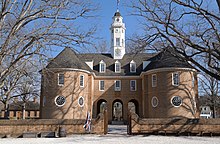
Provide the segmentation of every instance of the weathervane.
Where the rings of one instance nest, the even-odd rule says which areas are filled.
[[[120,0],[117,0],[117,11],[119,11],[119,6]]]

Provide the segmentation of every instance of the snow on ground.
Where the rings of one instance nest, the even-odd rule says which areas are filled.
[[[64,138],[10,138],[0,139],[0,144],[44,144],[61,144],[59,143],[66,144],[147,144],[145,143],[152,144],[220,144],[220,138],[218,137],[187,137],[183,136],[179,137],[169,136],[147,136],[141,135],[133,136],[121,135],[110,134],[106,135],[74,135]]]
[[[115,126],[109,125],[109,133],[106,135],[94,135],[90,134],[78,135],[71,135],[65,138],[4,138],[0,139],[0,144],[61,144],[59,143],[66,144],[220,144],[220,137],[201,137],[181,136],[178,137],[174,136],[156,136],[150,135],[152,136],[140,135],[127,135],[126,132],[126,126]]]

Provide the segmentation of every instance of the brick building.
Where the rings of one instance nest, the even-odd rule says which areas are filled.
[[[123,122],[127,121],[128,112],[131,110],[135,111],[140,117],[149,118],[185,117],[190,118],[199,117],[198,108],[196,104],[198,100],[197,72],[189,63],[171,55],[171,49],[168,48],[158,53],[153,54],[145,53],[130,54],[125,52],[125,25],[122,16],[118,10],[114,15],[110,30],[111,30],[111,53],[89,53],[79,54],[70,48],[66,48],[59,54],[41,71],[42,77],[40,112],[40,118],[57,119],[85,119],[88,111],[95,118],[103,109],[107,109],[109,122],[113,122],[118,121]]]

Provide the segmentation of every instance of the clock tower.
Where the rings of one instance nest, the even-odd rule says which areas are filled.
[[[125,53],[125,24],[123,22],[123,18],[120,13],[118,9],[117,10],[112,19],[113,19],[113,22],[112,22],[110,30],[111,30],[111,54],[114,59],[122,59]]]

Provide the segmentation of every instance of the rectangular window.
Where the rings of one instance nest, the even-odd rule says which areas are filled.
[[[62,86],[63,84],[64,86],[64,74],[59,73],[58,76],[58,85]]]
[[[120,63],[115,63],[115,71],[116,73],[120,73],[121,71],[121,67]]]
[[[179,73],[173,73],[172,76],[172,85],[177,86],[179,85]]]
[[[120,91],[121,89],[121,81],[120,80],[116,80],[115,83],[115,91]]]
[[[158,75],[154,74],[152,76],[152,87],[156,87],[157,85],[157,76]]]
[[[104,73],[105,71],[105,63],[100,63],[100,73]]]
[[[100,80],[99,83],[99,89],[100,91],[104,91],[104,80]]]
[[[131,63],[130,66],[130,72],[136,72],[136,64],[135,63]]]
[[[120,38],[116,38],[116,46],[120,46]]]
[[[84,87],[84,75],[80,75],[80,87]]]
[[[130,90],[132,91],[136,91],[136,80],[131,80],[130,83]]]

